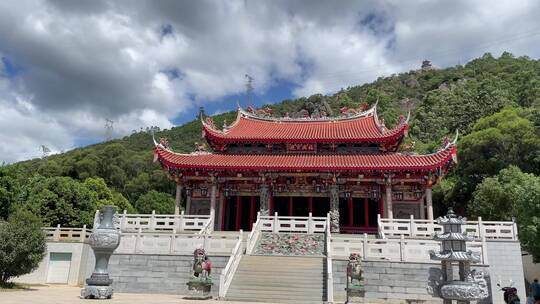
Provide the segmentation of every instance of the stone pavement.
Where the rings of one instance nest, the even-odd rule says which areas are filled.
[[[41,286],[37,287],[33,287],[29,290],[21,290],[0,292],[0,304],[72,304],[81,303],[90,304],[94,303],[101,304],[146,304],[150,303],[157,304],[173,304],[196,303],[201,304],[205,303],[218,304],[224,303],[229,304],[247,304],[250,302],[238,302],[210,300],[206,301],[183,300],[181,296],[176,295],[154,294],[115,293],[113,299],[109,300],[84,300],[79,298],[80,288],[76,287],[60,286]]]

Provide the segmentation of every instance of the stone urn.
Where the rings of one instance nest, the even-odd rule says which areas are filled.
[[[95,268],[90,278],[86,279],[86,285],[81,291],[81,298],[90,299],[109,299],[113,296],[112,280],[109,276],[108,269],[109,260],[115,249],[119,246],[120,240],[120,232],[114,227],[113,218],[116,210],[114,206],[104,206],[101,210],[99,215],[100,223],[90,236],[88,242],[94,253],[95,259]]]

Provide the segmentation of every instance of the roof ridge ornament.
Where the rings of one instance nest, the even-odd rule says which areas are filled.
[[[456,129],[456,131],[454,139],[451,142],[448,137],[449,136],[444,136],[442,140],[442,147],[439,149],[441,150],[445,150],[452,146],[455,146],[457,143],[458,138],[459,134],[459,129]]]
[[[457,142],[459,135],[459,130],[460,129],[456,128],[455,137],[453,141],[451,143],[452,145],[456,145],[457,143]]]
[[[152,139],[155,147],[157,147],[159,145],[156,140],[155,137],[155,133],[153,129],[152,128],[151,133]]]
[[[160,148],[167,150],[172,151],[168,140],[166,139],[168,138],[162,137],[160,139],[158,143],[155,138],[155,134],[154,130],[151,130],[151,134],[153,142],[155,147]]]

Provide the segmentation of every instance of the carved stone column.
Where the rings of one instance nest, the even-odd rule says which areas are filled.
[[[217,186],[217,182],[215,178],[213,176],[211,180],[212,181],[210,195],[211,195],[210,202],[210,215],[214,217],[212,219],[214,223],[214,227],[216,224],[216,204]]]
[[[425,194],[427,195],[425,195],[427,207],[427,214],[428,220],[433,220],[433,209],[432,194],[432,190],[431,185],[430,185],[426,187]]]
[[[389,177],[386,182],[385,189],[386,193],[385,194],[385,198],[387,210],[387,218],[392,219],[393,217],[393,213],[392,194],[392,185],[391,180]]]
[[[181,184],[177,183],[176,190],[175,210],[174,213],[175,215],[179,215],[180,213],[181,204],[182,196],[181,198],[182,188],[183,188]]]
[[[265,216],[269,214],[269,202],[270,198],[269,191],[269,187],[267,184],[263,183],[260,186],[260,214]]]
[[[186,192],[186,209],[185,214],[189,215],[191,211],[191,193]],[[191,192],[190,190],[189,192]]]
[[[330,201],[330,215],[331,227],[331,232],[339,233],[340,229],[340,223],[339,206],[339,202],[338,185],[334,184],[333,183],[330,187],[329,195]]]
[[[115,210],[115,206],[104,206],[101,210],[99,217],[100,221],[99,227],[95,228],[88,241],[95,255],[95,268],[90,278],[86,279],[86,286],[81,289],[81,298],[90,299],[109,299],[113,296],[112,280],[109,276],[108,271],[108,266],[110,257],[114,251],[119,245],[121,236],[118,230],[114,227],[113,220]]]

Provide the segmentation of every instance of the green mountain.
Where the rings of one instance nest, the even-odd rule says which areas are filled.
[[[520,118],[527,120],[534,128],[533,141],[538,139],[540,99],[540,62],[526,57],[517,57],[505,52],[501,57],[495,58],[487,54],[464,65],[441,69],[436,69],[426,65],[419,69],[378,79],[372,83],[346,88],[332,95],[316,95],[267,105],[277,117],[304,109],[311,113],[325,108],[337,115],[342,107],[357,107],[364,102],[371,105],[379,99],[378,110],[388,126],[393,125],[400,114],[406,114],[409,109],[412,113],[411,128],[404,149],[420,153],[430,153],[439,146],[442,138],[447,135],[451,136],[457,128],[465,136],[475,132],[475,125],[480,119],[497,113],[506,107],[512,107]],[[42,159],[35,159],[12,164],[1,169],[0,178],[16,180],[18,190],[8,190],[16,186],[0,185],[0,189],[5,192],[2,216],[6,216],[15,205],[22,204],[30,197],[29,190],[24,190],[41,178],[66,177],[75,182],[82,183],[89,178],[102,178],[111,192],[126,199],[124,206],[130,205],[137,209],[137,203],[142,197],[146,201],[153,195],[159,195],[166,200],[174,194],[174,186],[158,165],[152,162],[152,139],[149,131],[144,131],[119,139],[76,149]],[[462,205],[462,209],[472,198],[472,194],[476,186],[484,177],[495,175],[501,169],[512,164],[519,166],[522,170],[536,174],[540,173],[538,161],[533,154],[524,164],[513,158],[498,164],[492,164],[488,171],[479,162],[480,170],[472,173],[461,168],[469,168],[475,161],[474,157],[463,164],[437,189],[435,199],[447,205]],[[201,142],[201,124],[196,120],[168,130],[158,130],[155,138],[166,137],[176,152],[192,152],[196,141]],[[232,122],[237,112],[232,111],[213,117],[216,125],[221,126],[225,120]],[[46,203],[47,199],[43,197],[44,205],[33,208],[46,216],[47,212],[41,210],[54,207]],[[468,152],[475,153],[491,153],[488,145],[477,151]],[[460,146],[460,158],[469,159],[470,155],[462,155]],[[61,195],[47,187],[43,185],[57,196]],[[73,198],[65,203],[74,204]]]

